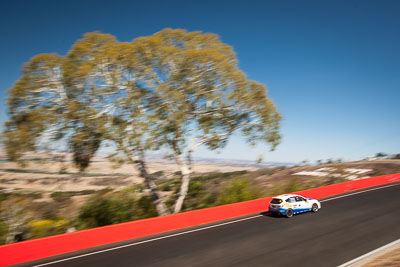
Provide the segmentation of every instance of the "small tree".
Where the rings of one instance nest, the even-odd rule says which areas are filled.
[[[302,161],[301,161],[300,165],[306,166],[305,165],[309,164],[309,161],[308,160],[304,160]]]
[[[380,153],[376,153],[375,157],[378,158],[383,158],[387,156],[387,154],[382,152],[378,152]]]
[[[29,210],[27,200],[20,198],[13,198],[2,201],[0,208],[0,213],[1,219],[7,227],[7,231],[5,243],[12,243],[16,241],[15,238],[17,235],[21,235],[28,231],[29,226],[28,223],[33,217],[31,211]]]
[[[400,159],[400,153],[398,154],[396,154],[391,157],[393,159]]]

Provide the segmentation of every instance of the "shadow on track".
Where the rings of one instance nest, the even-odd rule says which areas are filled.
[[[268,211],[264,211],[259,213],[259,214],[263,216],[274,218],[277,218],[275,219],[280,218],[284,216],[279,215],[275,215]]]

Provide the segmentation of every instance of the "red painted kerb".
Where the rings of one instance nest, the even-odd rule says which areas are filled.
[[[260,212],[267,210],[267,207],[271,197],[268,197],[259,199],[226,205],[181,213],[161,217],[157,217],[80,231],[4,245],[0,246],[0,266],[5,266],[39,259],[93,247],[150,235],[212,222]],[[392,183],[400,181],[400,173],[386,175],[352,181],[300,191],[296,193],[312,198],[318,199],[365,188]]]

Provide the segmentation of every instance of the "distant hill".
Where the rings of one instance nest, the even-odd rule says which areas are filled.
[[[400,159],[382,159],[371,161],[366,160],[328,164],[301,166],[295,166],[288,168],[279,168],[272,173],[258,176],[256,179],[259,184],[266,186],[273,184],[284,184],[289,182],[295,180],[300,184],[313,183],[328,183],[330,179],[343,181],[360,179],[368,177],[390,174],[396,173],[400,173]]]

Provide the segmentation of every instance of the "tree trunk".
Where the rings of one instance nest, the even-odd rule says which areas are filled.
[[[7,244],[14,243],[15,241],[15,236],[17,233],[15,229],[13,229],[15,228],[11,226],[6,236],[6,240],[5,243]]]
[[[177,164],[181,172],[181,177],[182,181],[178,199],[177,200],[175,204],[174,213],[178,213],[181,211],[185,197],[186,197],[189,187],[190,178],[191,170],[190,166],[187,165],[184,161],[181,154],[175,152],[175,158],[177,162]]]
[[[140,154],[139,159],[135,161],[137,167],[140,173],[140,176],[145,179],[145,182],[150,192],[151,197],[156,207],[157,212],[159,216],[162,216],[170,214],[169,213],[168,209],[165,204],[159,196],[157,191],[157,187],[152,176],[148,173],[144,159],[144,154],[143,150],[140,150],[139,153]]]

